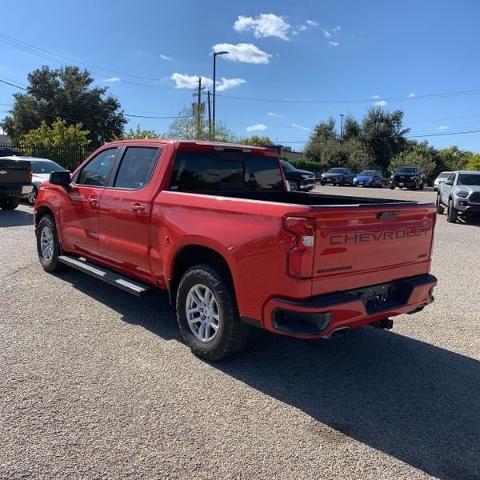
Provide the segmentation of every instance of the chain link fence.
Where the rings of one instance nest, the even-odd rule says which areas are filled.
[[[68,170],[73,171],[83,160],[89,156],[92,150],[87,148],[73,149],[54,147],[36,146],[25,148],[12,143],[0,143],[0,157],[4,156],[17,155],[49,159],[56,162]]]

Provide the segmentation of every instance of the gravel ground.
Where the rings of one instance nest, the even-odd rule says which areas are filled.
[[[55,276],[43,272],[36,259],[30,207],[23,206],[13,212],[0,211],[0,479],[140,478],[145,479],[280,479],[345,478],[354,479],[405,478],[480,479],[480,319],[479,306],[480,223],[449,225],[444,216],[438,217],[433,271],[439,278],[435,304],[415,316],[400,316],[391,332],[365,328],[327,342],[307,343],[259,332],[247,351],[234,359],[212,365],[195,358],[180,341],[174,317],[162,292],[141,300],[72,270]],[[398,192],[342,188],[340,193],[433,199],[433,192]],[[322,189],[340,192],[335,187]]]

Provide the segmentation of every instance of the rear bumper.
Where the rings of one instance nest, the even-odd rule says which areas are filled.
[[[31,192],[33,188],[32,184],[27,185],[17,184],[5,184],[0,186],[0,198],[7,198],[12,197],[23,196],[27,195]]]
[[[437,283],[437,279],[432,275],[426,274],[386,283],[357,289],[314,297],[303,301],[274,297],[265,306],[263,311],[264,327],[273,332],[300,338],[327,338],[337,330],[359,327],[373,323],[386,318],[406,313],[413,313],[420,310],[433,301],[433,289]]]

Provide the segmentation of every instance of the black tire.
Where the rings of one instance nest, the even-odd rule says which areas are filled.
[[[65,265],[59,262],[58,257],[62,254],[61,247],[59,242],[54,219],[49,214],[42,216],[38,224],[36,232],[37,242],[37,252],[42,268],[49,273],[65,270]],[[42,252],[41,242],[42,240],[42,233],[46,228],[51,232],[53,243],[53,248],[52,255],[46,258]]]
[[[324,186],[325,184],[325,182],[324,181],[320,181],[321,186]]]
[[[35,202],[37,195],[38,192],[36,187],[33,187],[32,192],[28,195],[27,200],[28,203],[33,206]]]
[[[424,190],[424,183],[421,183],[420,188],[420,190]]]
[[[394,190],[395,188],[395,186],[391,185],[389,186],[390,190]]]
[[[220,267],[204,264],[200,264],[192,267],[186,271],[181,280],[177,291],[176,302],[177,318],[181,334],[185,342],[194,354],[209,361],[221,360],[231,356],[243,349],[247,342],[251,328],[242,322],[239,315],[233,288],[227,274]],[[202,341],[196,337],[188,322],[186,309],[189,292],[197,285],[207,287],[214,294],[218,307],[218,329],[211,340]]]
[[[447,215],[447,221],[450,223],[456,223],[458,218],[458,210],[456,210],[453,206],[453,204],[452,199],[450,199],[448,204]]]
[[[0,201],[0,208],[4,210],[13,210],[17,208],[20,202],[20,201],[19,197],[11,197],[7,199],[5,199]]]
[[[438,193],[436,201],[436,210],[437,214],[444,214],[444,207],[441,203],[440,199],[440,195]]]

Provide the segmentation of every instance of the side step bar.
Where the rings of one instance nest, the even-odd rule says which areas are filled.
[[[58,257],[58,259],[61,263],[101,280],[109,284],[139,297],[150,291],[150,287],[144,284],[138,282],[112,271],[77,258],[64,255]]]

